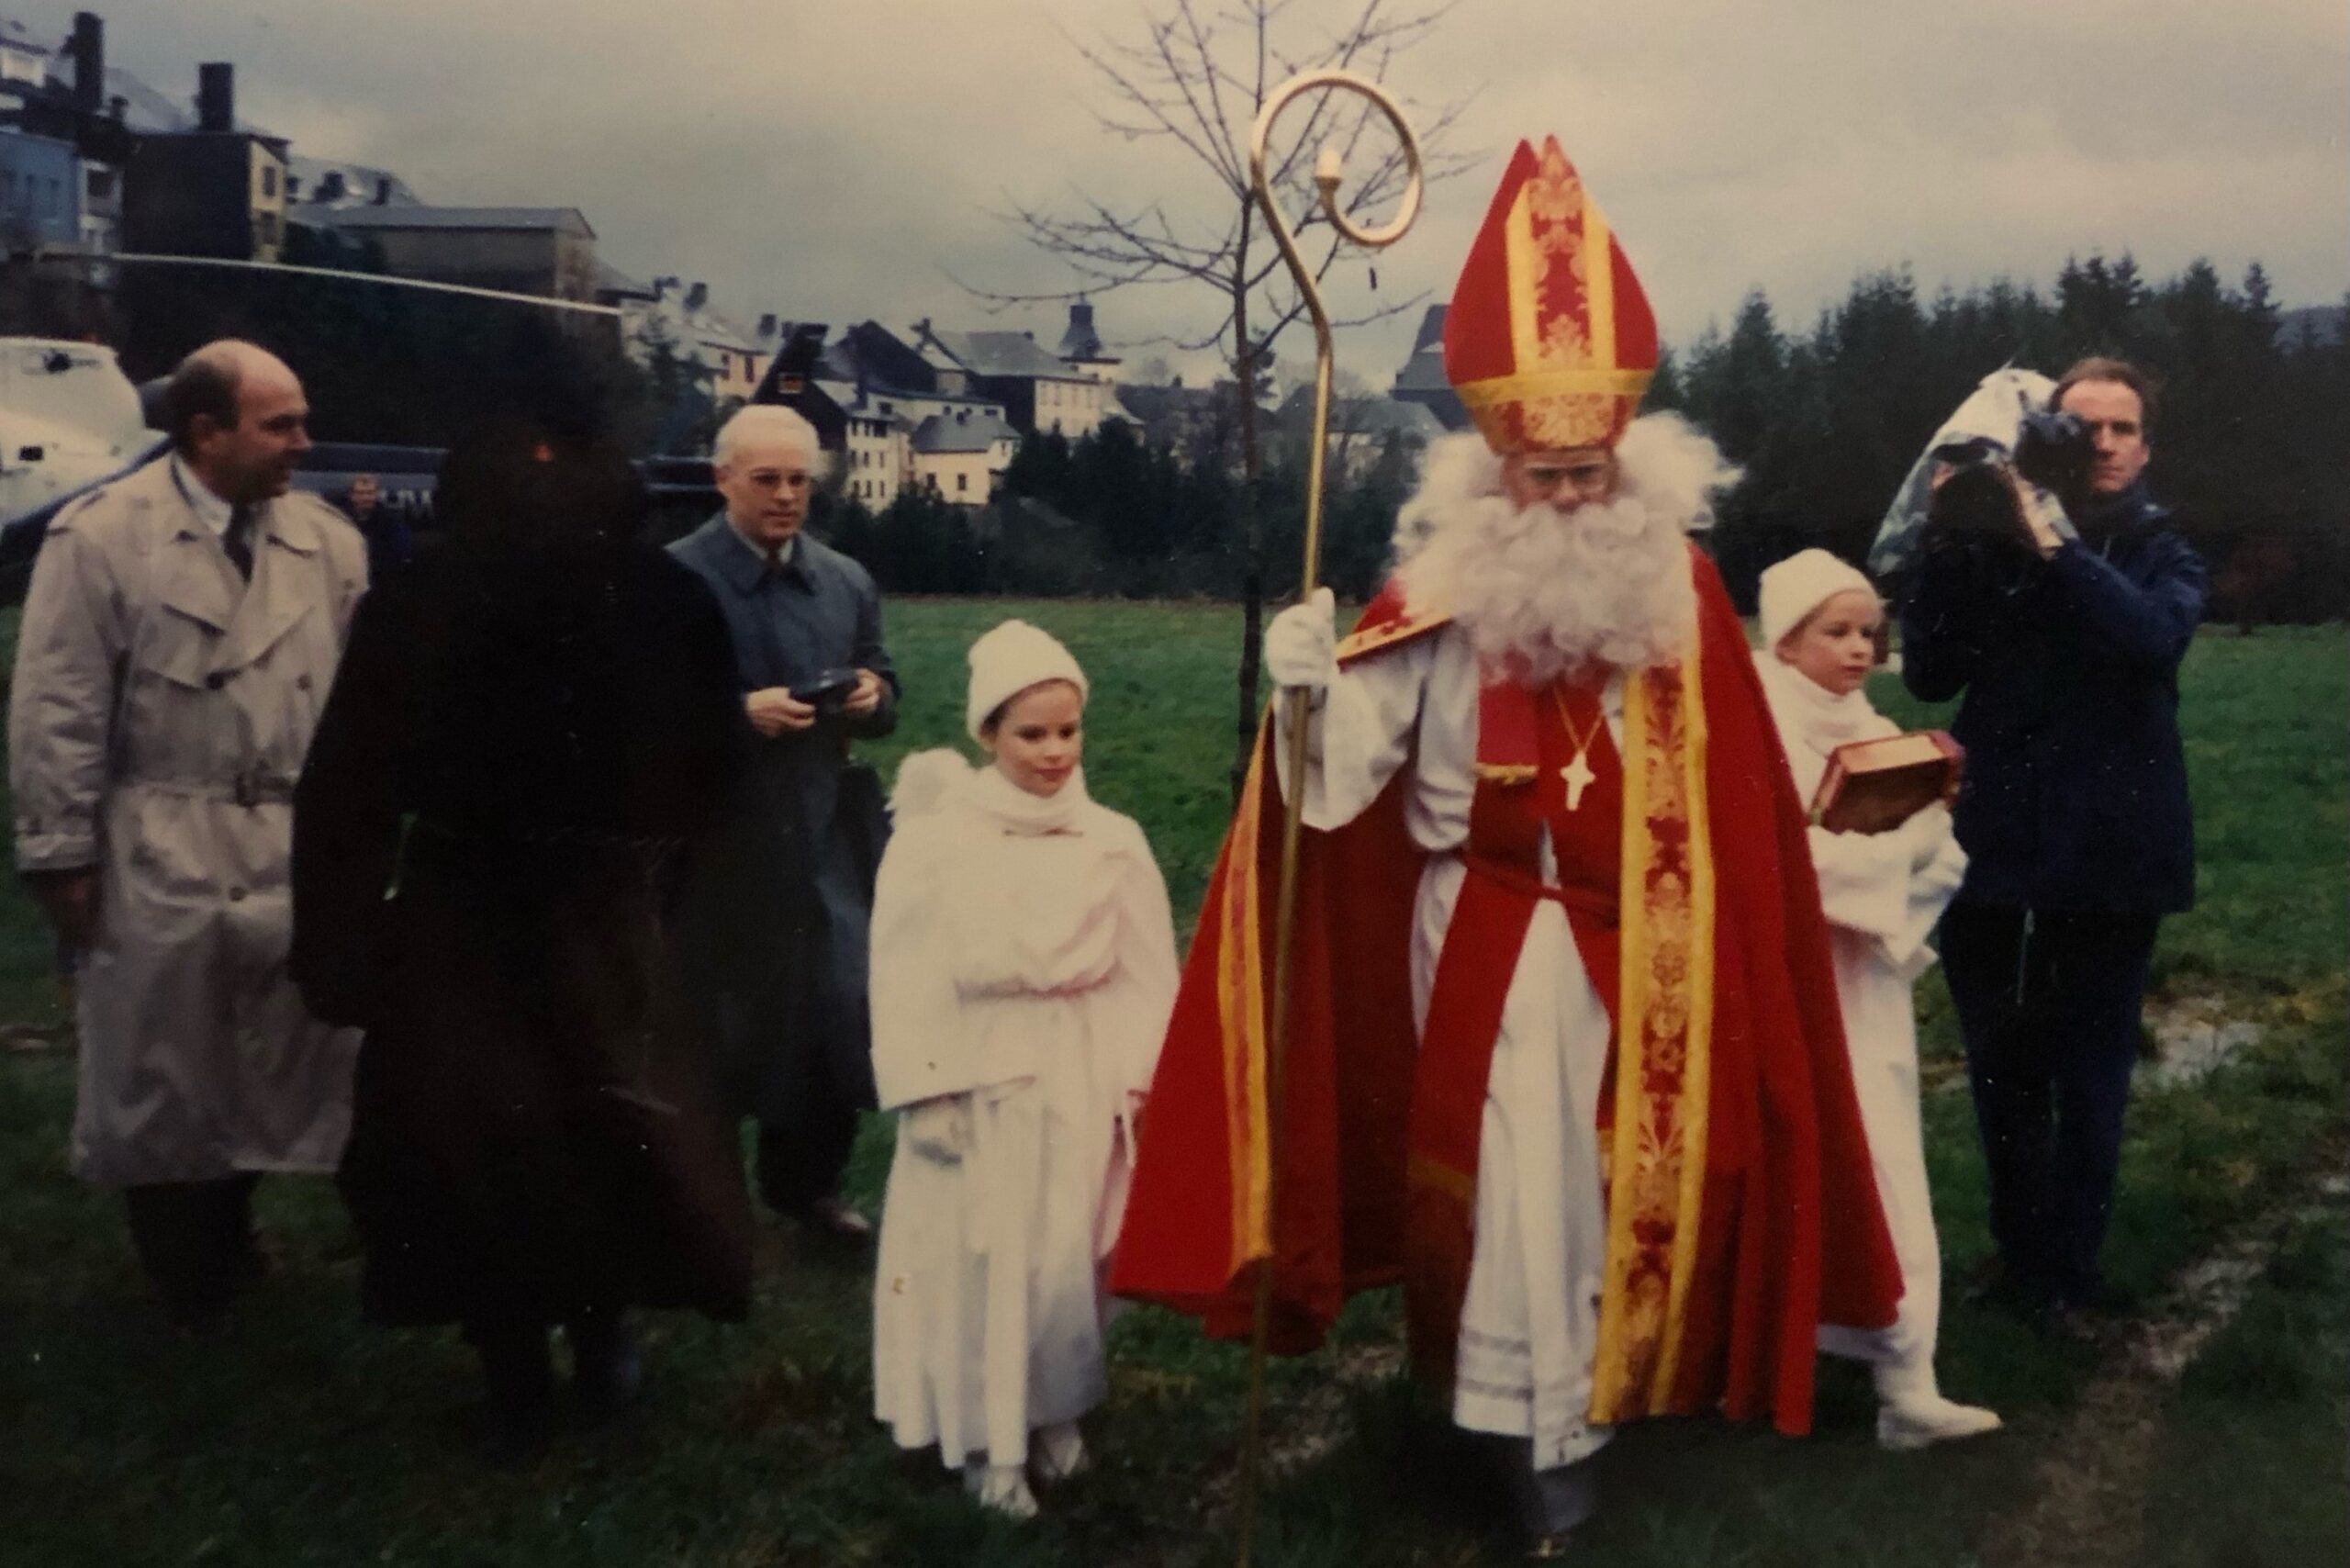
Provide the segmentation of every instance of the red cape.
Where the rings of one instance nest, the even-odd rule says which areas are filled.
[[[1416,1052],[1408,978],[1411,917],[1423,857],[1403,832],[1401,778],[1345,829],[1304,834],[1285,1087],[1279,1127],[1269,1125],[1263,1057],[1281,822],[1266,725],[1243,802],[1210,883],[1149,1101],[1111,1288],[1199,1317],[1213,1337],[1246,1338],[1259,1259],[1273,1270],[1270,1344],[1278,1354],[1317,1347],[1348,1293],[1401,1278],[1405,1210],[1405,1142]],[[1816,1326],[1889,1324],[1901,1287],[1860,1122],[1803,814],[1739,623],[1709,561],[1691,551],[1698,593],[1707,801],[1717,894],[1705,1180],[1692,1294],[1662,1409],[1772,1420],[1790,1434],[1808,1429]],[[1392,582],[1340,651],[1342,662],[1371,657],[1444,623],[1409,619]]]

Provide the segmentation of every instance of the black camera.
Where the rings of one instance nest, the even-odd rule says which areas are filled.
[[[2021,415],[2012,463],[2018,474],[2026,480],[2064,498],[2076,496],[2089,476],[2095,455],[2091,429],[2075,414],[2061,410],[2031,410]]]
[[[836,666],[822,670],[811,681],[792,690],[794,698],[813,706],[819,718],[836,718],[843,715],[846,702],[858,686],[859,675],[856,668]]]
[[[1937,448],[1931,455],[1942,471],[1933,485],[1920,544],[1930,557],[1964,557],[1980,569],[1997,569],[2000,563],[2017,564],[2037,552],[2009,473],[2009,454],[2001,442],[1977,436]]]

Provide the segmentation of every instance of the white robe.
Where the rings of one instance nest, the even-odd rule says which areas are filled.
[[[950,1164],[919,1152],[902,1126],[887,1188],[875,1283],[875,1412],[906,1449],[936,1443],[950,1468],[979,1457],[1002,1466],[1024,1463],[1032,1430],[1075,1419],[1105,1394],[1103,1333],[1110,1313],[1100,1273],[1122,1220],[1131,1148],[1130,1107],[1149,1087],[1179,973],[1168,896],[1141,830],[1131,819],[1091,801],[1078,775],[1048,801],[1025,795],[990,767],[961,780],[932,812],[901,813],[879,871],[872,926],[873,1058],[881,1106],[901,1109],[942,1096],[967,1096],[972,1126],[968,1151]]]
[[[1612,1028],[1559,904],[1539,902],[1507,992],[1483,1111],[1471,1271],[1461,1315],[1453,1403],[1455,1423],[1468,1429],[1531,1439],[1535,1470],[1552,1469],[1587,1457],[1606,1440],[1610,1428],[1588,1421],[1606,1237],[1595,1119]],[[1412,767],[1404,810],[1409,836],[1429,856],[1417,893],[1411,961],[1416,1028],[1424,1028],[1435,969],[1466,871],[1457,855],[1466,841],[1475,784],[1480,682],[1476,657],[1465,631],[1449,626],[1341,671],[1310,724],[1304,820],[1319,830],[1343,825],[1369,806],[1400,767]],[[1612,737],[1622,744],[1622,682],[1611,678],[1601,700]],[[1556,879],[1547,834],[1541,855],[1545,879]]]
[[[1808,841],[1822,895],[1854,1083],[1880,1199],[1901,1271],[1904,1289],[1894,1325],[1877,1331],[1823,1326],[1819,1348],[1930,1382],[1938,1327],[1941,1260],[1923,1151],[1912,984],[1936,958],[1927,941],[1963,877],[1966,858],[1954,839],[1949,812],[1937,805],[1894,832],[1873,835],[1809,829]],[[1857,692],[1839,700],[1766,651],[1756,657],[1800,800],[1811,800],[1837,745],[1899,733]]]

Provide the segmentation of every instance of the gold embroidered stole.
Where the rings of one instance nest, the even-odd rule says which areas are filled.
[[[1612,1422],[1669,1409],[1695,1265],[1706,1164],[1714,980],[1715,891],[1706,786],[1706,731],[1697,649],[1675,666],[1644,671],[1626,682],[1620,993],[1612,1121],[1603,1115],[1602,1159],[1609,1195],[1607,1238],[1591,1416],[1595,1422]]]

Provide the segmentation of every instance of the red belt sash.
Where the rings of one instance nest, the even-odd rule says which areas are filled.
[[[1611,1219],[1593,1417],[1606,1421],[1663,1406],[1672,1383],[1673,1334],[1688,1281],[1704,1161],[1705,1040],[1710,989],[1711,877],[1692,874],[1692,834],[1694,755],[1702,767],[1702,733],[1688,722],[1693,701],[1677,668],[1635,675],[1628,684],[1626,735],[1644,770],[1631,778],[1604,721],[1596,687],[1588,683],[1535,690],[1512,683],[1486,687],[1480,697],[1477,769],[1463,879],[1438,963],[1415,1074],[1408,1135],[1404,1294],[1416,1366],[1422,1375],[1449,1385],[1473,1249],[1475,1193],[1483,1104],[1505,999],[1537,906],[1547,898],[1562,905],[1581,959],[1617,1028],[1628,980],[1637,992],[1640,1050],[1629,1084],[1617,1082],[1615,1042],[1599,1111],[1610,1191],[1632,1189],[1634,1204]],[[1566,770],[1580,748],[1592,775],[1574,810],[1567,810]],[[1627,969],[1621,909],[1633,897],[1633,967]],[[1547,830],[1559,881],[1542,880],[1539,851]],[[1608,1132],[1621,1123],[1640,1130],[1619,1148]]]
[[[1480,696],[1476,781],[1463,859],[1466,870],[1437,965],[1415,1078],[1410,1122],[1405,1234],[1406,1300],[1416,1363],[1423,1377],[1449,1384],[1472,1249],[1474,1204],[1483,1109],[1505,1000],[1536,910],[1545,899],[1562,904],[1582,960],[1614,1015],[1621,853],[1622,767],[1595,689],[1587,685],[1535,689],[1511,683],[1485,686]],[[1589,740],[1584,757],[1595,777],[1570,812],[1564,774],[1579,739]],[[1540,848],[1547,829],[1560,880],[1543,881]]]

